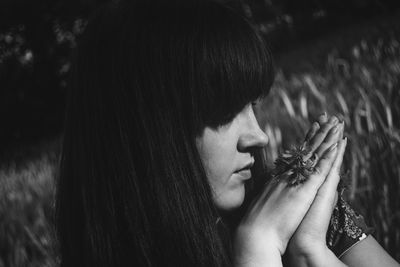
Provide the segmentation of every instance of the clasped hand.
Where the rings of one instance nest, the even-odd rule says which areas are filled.
[[[316,158],[317,162],[313,171],[305,182],[295,186],[289,186],[286,179],[275,179],[266,185],[260,196],[253,201],[236,230],[234,244],[235,266],[282,266],[282,258],[285,254],[289,265],[317,266],[331,259],[338,262],[336,266],[340,266],[340,262],[326,246],[326,234],[332,212],[337,200],[337,186],[340,179],[339,174],[347,141],[343,136],[343,124],[335,117],[329,118],[323,114],[312,126],[306,137],[306,143],[310,152],[304,160],[310,157]]]

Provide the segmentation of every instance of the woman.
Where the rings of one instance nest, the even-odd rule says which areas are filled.
[[[321,117],[317,127],[310,131],[308,143],[311,153],[319,154],[314,167],[306,181],[296,186],[290,186],[282,174],[262,188],[250,205],[244,205],[246,181],[252,180],[251,171],[257,151],[268,143],[268,138],[258,126],[253,110],[252,104],[267,93],[273,80],[272,59],[263,41],[250,24],[241,16],[232,10],[219,4],[207,1],[176,3],[131,3],[127,1],[109,5],[100,10],[91,20],[77,51],[68,103],[61,165],[57,196],[57,220],[62,266],[281,266],[283,257],[288,265],[307,266],[339,266],[343,264],[326,246],[325,237],[335,199],[340,167],[346,143],[342,138],[342,125],[334,132],[335,120]],[[233,213],[246,209],[237,222]]]

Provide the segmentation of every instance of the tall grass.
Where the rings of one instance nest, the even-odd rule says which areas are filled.
[[[400,44],[394,37],[387,40],[380,40],[374,43],[362,41],[343,54],[333,51],[324,60],[327,64],[324,68],[289,74],[279,71],[270,96],[266,98],[258,113],[261,122],[270,139],[266,152],[271,164],[281,149],[300,142],[309,126],[316,116],[326,111],[330,114],[339,114],[346,123],[346,135],[349,141],[344,164],[349,173],[349,189],[346,195],[359,212],[363,214],[369,224],[375,228],[375,238],[400,262],[400,199],[398,195],[400,191],[400,90],[399,86],[400,64]],[[58,145],[46,149],[31,159],[16,163],[3,164],[0,170],[0,266],[57,266],[57,249],[51,224],[54,198],[54,176],[57,170]]]
[[[301,141],[312,121],[324,111],[340,116],[345,122],[345,134],[349,140],[343,169],[348,172],[348,183],[347,198],[365,218],[368,224],[376,229],[374,235],[377,239],[393,257],[400,261],[400,97],[400,44],[396,38],[392,37],[369,43],[363,40],[341,55],[336,51],[332,51],[326,58],[326,66],[322,69],[314,69],[306,72],[286,74],[280,69],[270,96],[266,98],[259,112],[261,123],[270,137],[270,143],[265,151],[271,164],[281,150]]]
[[[0,172],[0,267],[18,267],[22,266],[43,267],[57,266],[57,248],[55,243],[54,232],[52,225],[54,197],[54,176],[56,171],[57,159],[56,150],[52,149],[35,155],[35,158],[31,158],[20,160],[13,160],[2,164]]]

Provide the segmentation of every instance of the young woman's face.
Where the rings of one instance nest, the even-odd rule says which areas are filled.
[[[213,191],[213,200],[217,207],[222,210],[227,211],[237,208],[243,203],[245,192],[244,184],[246,180],[251,179],[250,167],[254,164],[254,160],[252,152],[254,148],[265,146],[268,142],[268,138],[260,128],[254,114],[252,105],[248,104],[231,122],[214,130],[207,126],[201,136],[196,139],[196,144],[210,184]]]

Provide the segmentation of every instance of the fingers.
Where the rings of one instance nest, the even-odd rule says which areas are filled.
[[[321,159],[321,161],[326,161],[326,163],[321,163],[321,168],[326,168],[323,164],[329,164],[328,157],[330,160],[334,149],[337,152],[334,159],[331,164],[330,168],[326,174],[326,178],[321,186],[318,191],[318,194],[322,194],[324,197],[329,198],[329,201],[332,202],[340,179],[340,170],[343,160],[344,153],[347,143],[347,137],[332,146],[325,154]],[[322,173],[325,174],[326,169],[323,169]],[[317,169],[320,164],[318,162]]]
[[[318,190],[318,189],[322,184],[324,182],[334,163],[336,158],[338,147],[337,148],[337,143],[334,143],[328,150],[321,158],[318,162],[313,173],[310,175],[309,179],[305,182],[303,186],[308,188],[308,190]]]
[[[339,121],[336,116],[333,116],[329,118],[328,122],[322,125],[320,125],[320,127],[319,131],[315,135],[309,142],[309,144],[308,144],[311,151],[315,151],[324,140],[328,133],[329,133],[330,129],[337,125]]]
[[[326,112],[323,113],[325,114],[320,115],[317,120],[317,121],[313,123],[310,129],[306,135],[305,140],[305,142],[308,142],[310,139],[314,137],[314,136],[320,128],[321,127],[319,126],[324,124],[328,121],[328,117]]]
[[[342,121],[341,119],[342,129],[340,132],[339,140],[342,140],[344,136],[345,123],[343,119]]]
[[[311,127],[307,134],[306,133],[305,142],[308,142],[313,136],[314,138],[314,136],[320,128],[320,124],[318,122],[314,122]]]
[[[324,124],[328,121],[328,117],[326,112],[323,113],[325,114],[320,115],[318,119],[319,124],[322,125]]]
[[[337,124],[331,128],[330,129],[327,135],[323,141],[318,147],[314,153],[316,153],[318,157],[321,157],[328,148],[335,143],[342,139],[341,136],[343,135],[344,123],[342,122]]]
[[[340,180],[340,170],[343,160],[344,154],[347,144],[347,138],[342,139],[338,144],[338,152],[337,156],[327,177],[324,183],[320,189],[324,192],[322,193],[331,195],[333,199],[336,191],[337,191],[337,187]]]

